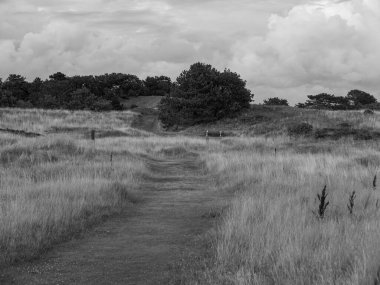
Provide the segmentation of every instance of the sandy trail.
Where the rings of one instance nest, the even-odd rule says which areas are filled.
[[[181,158],[167,157],[160,159],[146,158],[150,174],[145,177],[141,190],[144,201],[133,210],[126,210],[119,216],[112,218],[88,232],[82,238],[59,245],[37,260],[8,268],[0,272],[0,284],[167,284],[168,280],[174,272],[171,268],[173,264],[179,262],[184,251],[189,251],[195,254],[202,254],[193,241],[200,234],[209,229],[213,221],[202,216],[218,203],[214,193],[208,189],[208,177],[203,173],[202,164],[197,154],[185,153]]]

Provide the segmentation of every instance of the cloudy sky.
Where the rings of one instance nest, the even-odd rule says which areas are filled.
[[[305,101],[306,95],[327,92],[345,96],[348,91],[355,88],[370,92],[380,100],[380,0],[374,0],[219,0],[59,0],[0,0],[0,77],[4,79],[11,73],[21,74],[32,80],[37,76],[44,78],[53,73],[60,71],[68,75],[97,74],[119,72],[135,74],[143,78],[148,75],[168,75],[174,79],[191,64],[198,61],[209,63],[220,69],[228,68],[239,73],[253,92],[257,102],[272,96],[287,98],[291,103]]]

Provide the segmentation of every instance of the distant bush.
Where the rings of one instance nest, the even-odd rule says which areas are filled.
[[[269,98],[266,100],[264,100],[264,105],[276,105],[285,106],[289,106],[289,104],[287,100],[285,99],[281,99],[277,97],[272,97],[274,98]]]
[[[322,94],[314,95],[308,95],[308,100],[304,103],[300,103],[296,105],[296,107],[303,108],[315,109],[336,110],[345,110],[350,109],[349,101],[346,97],[338,96],[332,95],[334,94],[320,93]]]
[[[335,110],[356,110],[365,108],[370,109],[379,109],[380,105],[379,104],[374,96],[370,94],[360,90],[351,90],[345,97],[341,96],[336,96],[332,94],[323,93],[316,95],[308,95],[308,100],[304,103],[298,103],[295,107],[302,108],[318,109]]]
[[[342,128],[323,128],[315,130],[315,131],[314,135],[316,139],[330,139],[337,140],[346,137],[352,137],[356,140],[366,140],[379,139],[380,137],[380,132],[372,131],[374,130],[362,129],[344,128],[340,127]]]
[[[231,132],[221,131],[216,131],[210,130],[212,131],[208,131],[207,135],[210,137],[228,137],[235,136],[235,134]]]
[[[353,127],[352,124],[351,124],[347,122],[343,122],[338,125],[340,127],[338,128],[347,129],[351,129]]]
[[[367,115],[374,115],[374,111],[369,109],[368,109],[364,111],[364,114]]]
[[[313,131],[313,126],[309,124],[304,122],[305,123],[300,123],[296,125],[288,127],[288,134],[291,136],[300,136],[305,135],[303,136],[310,135]]]
[[[366,92],[360,90],[354,89],[356,90],[352,90],[347,94],[347,98],[349,99],[351,105],[353,105],[357,107],[365,106],[366,105],[373,104],[377,103],[377,102],[376,98],[372,95]]]
[[[356,130],[356,131],[354,135],[354,139],[357,140],[370,140],[378,138],[379,133],[372,132],[366,129],[365,129]]]
[[[355,134],[355,130],[350,130],[352,129],[344,127],[342,128],[326,128],[316,129],[315,132],[314,137],[317,139],[332,139],[336,140],[341,138],[351,136]]]

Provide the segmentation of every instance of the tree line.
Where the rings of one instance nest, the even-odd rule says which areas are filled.
[[[347,96],[336,96],[332,94],[323,93],[315,95],[307,95],[308,100],[304,103],[298,103],[295,107],[302,108],[316,109],[335,110],[346,110],[369,109],[380,109],[380,104],[374,96],[366,92],[359,90],[355,89],[348,92]],[[287,100],[276,97],[264,100],[264,105],[280,105],[287,106],[289,105]]]
[[[165,127],[186,126],[215,121],[222,118],[234,116],[243,110],[249,108],[254,96],[246,86],[246,81],[241,79],[240,75],[228,69],[220,72],[208,64],[197,62],[181,73],[173,83],[168,76],[160,76],[148,77],[144,80],[139,79],[136,75],[116,73],[93,76],[74,76],[70,77],[60,72],[51,75],[45,81],[38,78],[29,83],[22,75],[11,74],[4,82],[0,79],[0,107],[36,108],[103,111],[123,109],[123,100],[139,96],[163,96],[159,106],[159,118]],[[351,90],[345,97],[324,93],[316,95],[309,95],[307,102],[297,104],[296,107],[303,108],[336,110],[371,109],[380,109],[380,104],[373,95],[360,90]],[[264,100],[264,105],[289,105],[287,100],[276,97]]]
[[[34,108],[80,110],[84,109],[97,111],[118,110],[123,110],[123,100],[139,96],[163,96],[159,106],[159,117],[165,127],[184,125],[192,125],[204,122],[209,122],[237,114],[242,110],[249,108],[253,95],[246,87],[246,81],[242,80],[238,74],[227,69],[221,72],[217,70],[210,65],[198,62],[190,66],[188,70],[183,71],[173,83],[168,76],[147,77],[144,81],[134,75],[118,73],[107,74],[96,76],[74,76],[70,77],[60,72],[51,75],[45,81],[38,78],[29,83],[22,75],[11,74],[3,83],[0,78],[0,107]]]
[[[366,108],[369,109],[377,109],[380,107],[378,103],[376,98],[372,95],[366,92],[359,90],[355,89],[348,92],[347,96],[336,96],[331,94],[323,93],[316,95],[311,95],[307,96],[308,100],[304,103],[300,103],[296,105],[296,107],[303,108],[321,109],[336,110],[353,110]]]
[[[0,79],[0,107],[36,108],[57,109],[82,110],[85,109],[98,111],[119,110],[123,110],[122,101],[129,98],[139,96],[164,96],[170,93],[173,84],[170,78],[166,76],[161,76],[147,77],[144,81],[134,75],[118,73],[107,74],[95,76],[91,75],[85,76],[74,76],[70,77],[58,71],[57,73],[50,75],[48,79],[43,80],[38,77],[31,82],[26,81],[25,77],[15,74],[10,74],[4,82]]]

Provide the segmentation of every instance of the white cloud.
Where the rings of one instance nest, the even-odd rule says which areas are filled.
[[[352,88],[360,88],[371,91],[379,96],[380,83],[378,79],[380,75],[380,34],[376,31],[380,25],[380,7],[377,0],[351,0],[353,1],[337,2],[326,1],[296,6],[285,16],[271,15],[269,23],[269,32],[263,37],[253,37],[239,41],[234,47],[235,55],[231,64],[235,70],[239,70],[246,75],[249,81],[253,82],[253,86],[260,85],[263,90],[277,88],[277,94],[290,96],[290,92],[294,92],[298,89],[302,91],[320,89],[321,85],[326,91],[330,90],[338,95],[344,95]],[[302,96],[293,94],[298,99]]]
[[[308,94],[325,91],[343,95],[352,88],[360,88],[378,95],[380,88],[380,67],[377,63],[380,58],[380,5],[378,0],[315,1],[291,0],[278,1],[270,0],[183,0],[85,0],[81,1],[67,0],[62,1],[38,0],[33,1],[21,0],[15,1],[0,1],[0,78],[12,73],[22,74],[31,79],[37,76],[45,77],[59,70],[69,75],[80,74],[96,74],[108,72],[124,72],[143,76],[157,74],[166,74],[174,78],[192,63],[199,61],[210,63],[221,69],[228,67],[242,75],[256,95],[257,101],[270,96],[286,97],[292,102],[304,100]]]

